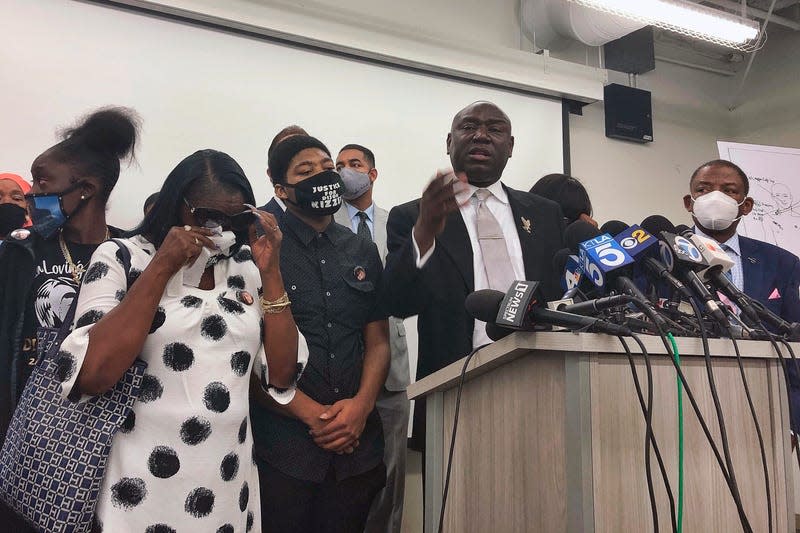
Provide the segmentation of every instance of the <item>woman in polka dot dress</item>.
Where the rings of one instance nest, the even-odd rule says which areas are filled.
[[[294,385],[308,357],[307,345],[297,329],[284,290],[279,267],[281,233],[273,216],[247,207],[255,202],[252,190],[240,166],[221,151],[203,150],[184,159],[167,177],[158,201],[131,238],[122,241],[131,251],[131,268],[127,278],[113,242],[99,246],[85,275],[76,313],[76,329],[62,344],[59,363],[64,395],[76,401],[109,390],[138,356],[148,364],[138,402],[114,440],[97,506],[95,530],[111,532],[188,533],[261,531],[258,479],[252,456],[252,440],[248,417],[248,394],[251,370],[274,400],[286,404],[294,396]],[[190,279],[194,262],[206,263],[198,284]]]

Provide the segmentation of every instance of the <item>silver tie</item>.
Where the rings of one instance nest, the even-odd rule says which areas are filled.
[[[477,199],[477,232],[479,245],[482,253],[484,266],[490,288],[504,292],[508,290],[515,278],[513,267],[502,230],[497,220],[491,212],[485,201],[493,194],[485,189],[478,189],[474,194]]]

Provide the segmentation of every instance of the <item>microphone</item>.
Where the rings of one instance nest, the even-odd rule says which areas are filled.
[[[534,324],[552,325],[614,335],[631,335],[630,329],[594,318],[582,316],[560,311],[551,310],[541,307],[537,294],[539,281],[516,280],[506,294],[492,289],[482,289],[468,295],[465,302],[466,309],[473,318],[505,328],[516,330],[531,330]]]
[[[676,273],[705,303],[708,313],[720,324],[728,327],[728,321],[714,298],[697,275],[697,271],[707,268],[708,266],[697,247],[687,238],[676,234],[676,227],[664,217],[659,215],[654,215],[649,217],[642,222],[642,227],[659,238],[661,259],[669,271]]]
[[[616,220],[610,220],[603,224],[600,228],[600,233],[607,233],[616,236],[626,230],[630,226],[622,221]]]
[[[564,241],[565,245],[573,254],[577,254],[579,245],[582,242],[593,238],[601,234],[598,229],[588,222],[581,220],[577,220],[566,227],[564,231]]]
[[[793,342],[800,341],[800,323],[795,322],[790,323],[765,307],[764,304],[757,300],[752,300],[752,305],[754,306],[762,320],[777,330],[779,333],[787,336],[789,340]]]
[[[675,228],[681,235],[691,240],[698,248],[709,266],[697,274],[705,281],[710,283],[740,308],[744,318],[748,320],[748,326],[759,327],[761,321],[758,313],[751,303],[752,299],[737,288],[729,278],[723,274],[733,266],[734,262],[715,240],[695,234],[688,226],[680,225]]]
[[[787,335],[792,339],[800,339],[800,324],[786,321],[768,309],[760,302],[738,289],[728,277],[724,275],[734,263],[730,256],[722,250],[717,241],[695,234],[686,226],[677,226],[682,235],[699,244],[698,248],[711,266],[700,273],[710,283],[738,306],[742,312],[743,317],[750,323],[746,325],[753,327],[762,327],[762,320],[783,334]]]
[[[598,313],[610,309],[627,305],[633,300],[633,297],[627,294],[622,294],[599,298],[572,304],[561,304],[558,308],[559,311],[582,315],[589,315]]]
[[[502,327],[492,322],[487,322],[485,328],[486,333],[490,340],[497,341],[501,339],[506,337],[515,332],[514,330]]]
[[[674,277],[660,260],[659,245],[659,240],[641,226],[633,224],[614,237],[626,251],[639,265],[643,265],[645,270],[658,279],[663,279],[684,296],[691,298],[691,294],[681,281]],[[642,224],[650,222],[653,217],[649,217]]]
[[[576,235],[587,236],[594,235],[590,239],[579,243],[579,260],[586,276],[598,287],[603,288],[613,282],[619,291],[632,297],[631,302],[646,313],[653,321],[657,328],[664,330],[670,329],[664,318],[631,279],[628,275],[632,269],[627,267],[634,262],[633,258],[624,250],[623,246],[608,234],[599,234],[599,230],[584,222],[588,227],[578,232],[576,229]]]
[[[721,247],[717,241],[694,233],[688,226],[682,225],[675,227],[679,234],[691,240],[700,251],[705,261],[709,264],[708,268],[701,271],[697,274],[706,281],[708,272],[716,267],[718,272],[727,272],[733,267],[735,263],[725,251]]]
[[[556,252],[553,257],[553,263],[554,271],[562,273],[560,277],[560,285],[565,296],[569,293],[579,292],[578,287],[582,278],[582,273],[579,266],[577,257],[572,255],[570,249],[564,248]]]
[[[641,229],[654,237],[659,245],[659,249],[654,249],[651,255],[644,258],[643,263],[647,272],[656,278],[663,280],[669,284],[674,290],[688,300],[693,297],[691,291],[677,278],[671,273],[670,268],[661,261],[660,246],[660,242],[657,236],[663,231],[668,231],[674,227],[669,220],[660,215],[652,215],[642,220]]]
[[[606,286],[608,274],[613,271],[633,263],[633,259],[625,251],[609,234],[601,234],[593,238],[579,243],[579,261],[588,278],[598,287],[602,288]]]
[[[632,258],[637,261],[647,256],[658,256],[658,240],[639,225],[633,224],[615,235],[615,239]]]

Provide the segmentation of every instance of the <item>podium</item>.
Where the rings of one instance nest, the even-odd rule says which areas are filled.
[[[636,533],[652,531],[653,525],[645,472],[645,422],[634,386],[630,364],[620,341],[614,336],[568,332],[518,332],[480,350],[472,358],[465,378],[443,531],[463,533],[559,532]],[[745,371],[764,440],[770,483],[774,532],[795,531],[792,468],[799,467],[792,461],[786,385],[778,357],[768,341],[738,341]],[[742,503],[754,531],[768,531],[768,514],[763,467],[756,432],[730,339],[710,339],[714,373]],[[742,531],[736,508],[715,457],[684,390],[683,395],[684,443],[683,532],[725,532]],[[409,386],[410,399],[426,397],[425,532],[437,532],[459,377],[464,363],[462,359]],[[641,336],[651,360],[654,386],[652,427],[663,458],[674,497],[678,499],[678,443],[677,374],[659,337]],[[700,338],[677,338],[683,371],[722,456],[719,426],[712,401]],[[671,531],[669,500],[654,454],[651,463],[660,530]],[[647,378],[643,356],[632,338],[628,340],[645,397]],[[800,344],[791,346],[800,354]]]

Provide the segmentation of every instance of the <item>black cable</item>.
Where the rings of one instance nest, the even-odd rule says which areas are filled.
[[[738,344],[734,338],[732,330],[729,330],[730,338],[733,345],[748,404],[756,431],[758,440],[765,480],[765,488],[767,504],[768,524],[768,529],[769,533],[773,532],[772,511],[772,504],[769,475],[768,466],[763,437],[760,425],[752,399],[748,381],[746,377]]]
[[[646,440],[652,443],[653,450],[656,457],[668,497],[670,508],[670,516],[673,533],[677,533],[677,526],[675,502],[674,497],[663,460],[651,425],[648,421],[652,419],[652,401],[646,405],[641,388],[640,382],[631,351],[623,337],[619,336],[620,341],[627,355],[635,387],[641,408],[646,421]],[[654,492],[649,464],[649,453],[646,445],[645,450],[646,458],[646,470],[648,489],[651,499],[651,506],[653,510],[654,524],[654,532],[658,532],[657,514],[655,506]],[[638,337],[633,337],[642,350],[642,354],[645,361],[646,368],[651,369],[649,355]],[[652,374],[648,371],[648,397],[652,398]]]
[[[794,364],[796,371],[800,377],[800,366],[798,366],[798,360],[791,345],[784,339],[773,334],[768,329],[764,328],[767,332],[772,343],[773,347],[778,355],[784,374],[784,378],[787,390],[787,402],[789,413],[791,431],[791,426],[794,421],[794,415],[790,392],[791,388],[787,364],[784,357],[775,340],[779,340],[787,349]],[[800,442],[795,447],[794,451],[797,458],[798,466],[800,470]],[[797,434],[795,434],[796,443],[798,439]],[[764,326],[762,321],[762,327]]]
[[[675,360],[674,353],[670,344],[661,332],[661,340],[681,382],[699,423],[713,452],[733,499],[745,531],[752,531],[752,529],[747,529],[749,523],[744,512],[741,499],[736,497],[731,478],[728,473],[725,463],[713,438],[703,415],[685,376],[680,366]],[[699,310],[692,300],[694,310],[699,312]],[[698,316],[700,323],[702,323],[702,316]]]
[[[795,436],[795,442],[794,453],[796,457],[797,455],[797,468],[800,468],[800,444],[797,443],[797,436]]]
[[[784,339],[768,330],[762,321],[760,325],[768,335],[768,339],[772,346],[778,356],[784,375],[784,379],[787,390],[787,403],[789,412],[790,424],[790,430],[794,420],[792,403],[790,393],[791,387],[786,359],[785,358],[776,341],[780,341],[786,347],[789,352],[796,371],[798,371],[798,361],[790,344]],[[799,469],[800,467],[800,443],[793,450],[795,454]],[[796,440],[797,435],[795,434]]]
[[[453,427],[447,462],[446,476],[444,482],[442,501],[439,520],[438,532],[443,533],[443,524],[447,499],[449,490],[449,486],[454,448],[457,431],[459,417],[461,396],[463,387],[465,380],[465,374],[470,361],[475,353],[489,344],[484,344],[474,349],[467,355],[460,375],[455,407]]]
[[[698,306],[694,299],[690,297],[689,301],[700,324],[701,339],[703,347],[705,363],[710,391],[717,416],[725,461],[730,480],[729,487],[738,511],[744,531],[748,533],[752,532],[752,528],[742,506],[740,494],[736,480],[731,458],[728,440],[721,406],[719,400],[714,377],[707,332],[702,319],[702,315]]]
[[[651,456],[650,452],[652,439],[653,439],[652,424],[653,388],[652,368],[650,358],[642,353],[645,362],[647,381],[647,399],[645,413],[645,421],[646,425],[645,432],[645,447],[644,451],[645,457],[645,466],[646,478],[653,522],[653,531],[657,533],[659,530],[658,514],[652,477],[651,464]],[[630,335],[635,338],[633,334]]]
[[[785,340],[785,338],[777,337],[777,338],[786,348],[794,365],[795,371],[800,379],[800,364],[790,343]],[[789,376],[787,371],[786,373],[786,368],[784,368],[787,390],[787,395],[789,395],[791,390],[791,385],[789,381]],[[790,426],[793,421],[791,411],[792,413],[792,405],[791,401],[788,401],[790,416]],[[779,353],[779,357],[783,355],[779,350],[775,349]],[[773,336],[772,332],[768,332],[769,336]],[[762,322],[762,327],[764,326]]]

